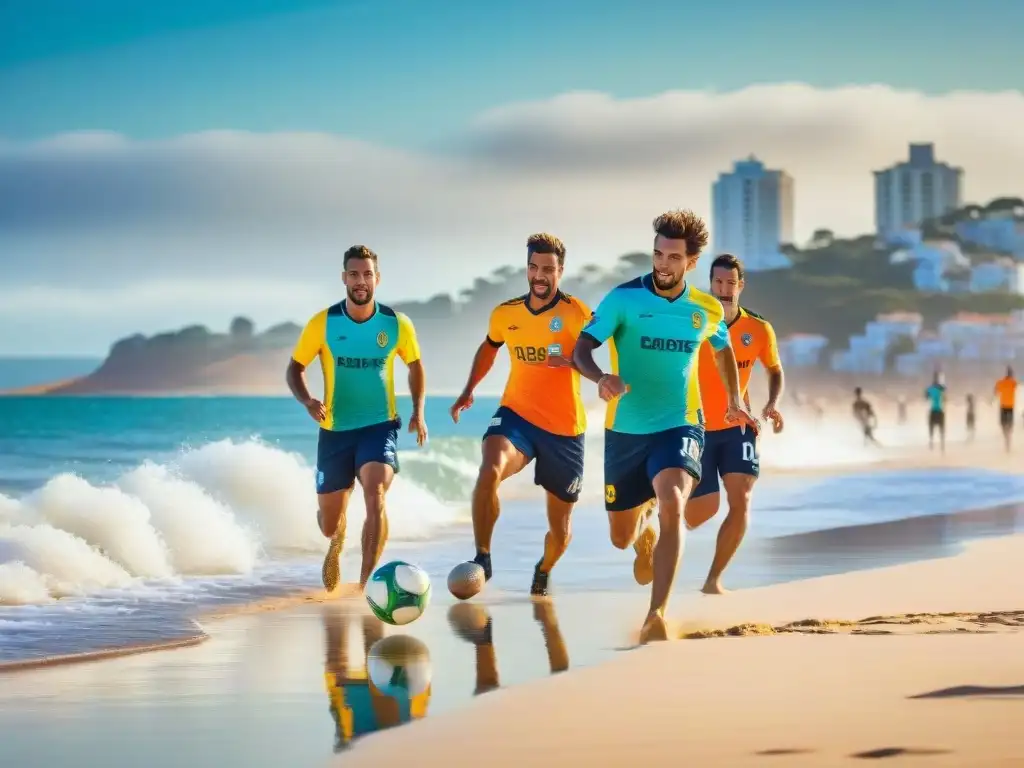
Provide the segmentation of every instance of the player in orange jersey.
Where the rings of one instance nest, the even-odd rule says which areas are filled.
[[[994,388],[994,392],[999,399],[1000,417],[1000,425],[1004,438],[1005,448],[1008,453],[1011,449],[1011,442],[1014,423],[1014,414],[1016,391],[1018,383],[1014,376],[1012,368],[1007,367],[1005,377],[997,381]]]
[[[702,407],[705,418],[705,446],[702,458],[701,480],[691,494],[685,510],[686,526],[691,529],[698,527],[717,513],[720,502],[719,476],[724,484],[729,509],[718,535],[715,555],[702,591],[707,594],[722,594],[721,576],[738,549],[746,532],[752,490],[759,473],[758,436],[756,430],[744,428],[725,422],[727,395],[714,361],[714,351],[706,341],[702,346],[698,365]],[[725,313],[724,317],[736,357],[742,395],[747,399],[747,388],[755,361],[759,361],[768,373],[769,385],[768,401],[762,411],[762,419],[772,421],[775,433],[782,432],[784,422],[777,406],[783,390],[784,378],[774,331],[769,321],[739,305],[744,283],[744,266],[733,254],[721,254],[711,264],[711,293],[722,303]]]
[[[532,595],[547,595],[549,572],[567,549],[570,537],[570,515],[581,491],[584,459],[585,408],[581,399],[579,375],[571,361],[576,340],[593,313],[583,302],[558,290],[564,267],[565,247],[559,239],[549,234],[534,234],[527,241],[529,293],[501,304],[492,311],[486,338],[477,350],[466,387],[449,411],[457,424],[461,412],[473,404],[473,391],[490,369],[501,346],[507,345],[512,368],[500,403],[484,435],[481,464],[472,499],[473,526],[477,553],[473,561],[481,565],[488,580],[492,577],[491,538],[499,513],[498,488],[501,482],[524,469],[535,459],[535,483],[546,489],[549,530],[545,538],[544,555],[535,567],[531,589]]]

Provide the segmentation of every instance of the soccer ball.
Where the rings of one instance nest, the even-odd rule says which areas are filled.
[[[366,586],[365,595],[373,614],[382,621],[394,625],[405,625],[417,619],[426,609],[430,599],[431,587],[428,575],[420,567],[401,561],[392,561],[378,568],[372,575]]]
[[[418,639],[403,635],[396,635],[379,639],[369,650],[367,661],[368,676],[373,685],[384,695],[403,701],[410,701],[428,691],[432,678],[432,669],[429,651],[426,645]]]

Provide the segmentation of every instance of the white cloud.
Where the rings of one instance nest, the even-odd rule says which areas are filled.
[[[819,89],[797,84],[752,87],[731,93],[671,92],[648,98],[621,100],[595,93],[575,93],[540,102],[512,104],[479,116],[459,135],[428,152],[404,151],[322,134],[253,134],[219,131],[143,143],[111,134],[69,134],[34,143],[0,143],[0,276],[8,287],[30,284],[92,291],[171,281],[211,286],[216,293],[244,289],[235,278],[255,284],[284,281],[320,290],[335,279],[342,250],[361,241],[380,251],[388,296],[410,297],[463,288],[484,271],[523,258],[522,243],[529,232],[547,229],[564,237],[571,264],[608,263],[624,251],[649,246],[651,218],[666,208],[683,206],[709,214],[711,181],[734,161],[753,152],[771,167],[783,167],[795,177],[797,232],[801,238],[820,225],[851,235],[872,229],[872,171],[903,159],[910,141],[934,141],[939,158],[965,168],[965,198],[978,201],[1024,191],[1024,94],[1019,92],[928,95],[881,86]],[[93,293],[77,305],[84,319],[101,300],[105,311],[136,311],[112,294]],[[177,290],[183,323],[205,303]]]

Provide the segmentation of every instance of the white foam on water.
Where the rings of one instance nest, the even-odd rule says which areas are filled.
[[[317,528],[314,471],[302,457],[256,440],[223,440],[184,450],[173,461],[160,464],[149,460],[107,485],[96,485],[74,474],[59,474],[41,488],[16,500],[0,494],[0,605],[45,603],[57,598],[86,595],[113,589],[153,594],[154,586],[181,587],[183,577],[209,577],[252,574],[259,564],[299,555],[322,555],[327,543]],[[424,540],[441,528],[463,520],[466,514],[456,505],[446,504],[400,475],[395,478],[387,498],[390,537],[397,541]],[[346,545],[358,549],[366,507],[358,484],[349,505]]]

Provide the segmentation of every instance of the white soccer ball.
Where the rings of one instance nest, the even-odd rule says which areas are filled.
[[[432,679],[432,667],[428,648],[423,642],[413,637],[402,635],[396,635],[381,639],[372,646],[368,654],[367,665],[368,675],[372,684],[384,695],[403,701],[410,702],[428,693]]]
[[[428,606],[431,592],[431,586],[429,578],[425,571],[417,566],[401,561],[393,561],[379,567],[372,575],[366,586],[365,595],[372,612],[382,621],[394,625],[404,625],[412,622],[421,616]]]

